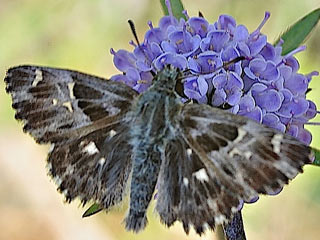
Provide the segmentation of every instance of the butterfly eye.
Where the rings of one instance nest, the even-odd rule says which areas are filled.
[[[179,77],[176,82],[175,90],[178,94],[180,96],[183,98],[187,99],[188,97],[185,95],[184,90],[183,78]]]
[[[223,103],[222,105],[218,106],[218,108],[225,110],[231,109],[233,107],[231,105],[227,103]]]

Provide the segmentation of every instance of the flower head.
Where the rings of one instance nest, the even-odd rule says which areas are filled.
[[[317,112],[315,104],[311,101],[306,99],[306,94],[310,80],[318,72],[313,72],[307,75],[298,73],[299,64],[294,54],[305,49],[303,45],[285,56],[281,55],[281,41],[276,47],[267,42],[267,38],[260,30],[271,15],[267,12],[263,20],[257,29],[250,33],[244,25],[237,25],[235,20],[231,16],[221,15],[215,23],[211,24],[201,17],[188,17],[179,21],[171,15],[162,17],[157,28],[149,21],[149,29],[145,35],[144,42],[139,46],[133,43],[134,49],[132,53],[124,50],[115,51],[111,48],[111,52],[114,56],[114,64],[123,74],[112,76],[112,80],[124,82],[139,92],[145,91],[151,84],[153,78],[152,73],[161,70],[165,65],[170,64],[182,70],[188,69],[193,74],[185,79],[184,86],[184,94],[187,98],[192,99],[200,103],[204,103],[223,108],[236,114],[248,117],[269,126],[292,135],[307,144],[311,143],[311,134],[303,127],[309,120],[315,117]],[[232,61],[239,57],[239,61]]]

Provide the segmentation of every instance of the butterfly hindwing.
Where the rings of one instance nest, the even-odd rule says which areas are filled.
[[[162,222],[170,226],[177,220],[182,222],[185,232],[188,233],[191,226],[193,226],[196,232],[201,235],[207,228],[214,229],[215,225],[222,222],[225,218],[230,218],[232,214],[232,207],[240,205],[237,197],[220,183],[218,178],[210,171],[206,167],[199,157],[188,145],[182,138],[178,138],[169,142],[166,149],[164,158],[161,169],[158,183],[157,204],[156,209],[160,216]]]
[[[93,200],[99,203],[102,207],[107,208],[121,201],[131,169],[131,148],[127,141],[128,124],[129,120],[126,115],[138,93],[126,85],[74,71],[61,69],[33,66],[20,66],[9,69],[5,79],[7,86],[6,90],[11,94],[13,101],[13,106],[16,110],[16,118],[23,121],[25,131],[29,132],[38,143],[51,143],[51,150],[48,157],[49,172],[58,185],[58,189],[65,194],[67,200],[71,200],[78,196],[84,203],[89,200]]]
[[[75,197],[79,197],[84,203],[92,199],[105,209],[107,209],[121,201],[127,185],[127,181],[132,168],[131,155],[131,147],[128,143],[126,137],[128,128],[120,124],[111,126],[91,133],[81,138],[70,141],[63,145],[54,146],[48,157],[49,171],[58,186],[59,191],[63,193],[68,201],[72,201]]]

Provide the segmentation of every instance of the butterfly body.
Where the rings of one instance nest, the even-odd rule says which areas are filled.
[[[302,171],[302,166],[310,161],[311,149],[294,138],[249,119],[207,105],[195,104],[183,104],[175,91],[175,87],[181,73],[178,69],[168,65],[158,72],[148,90],[140,94],[125,84],[70,70],[33,66],[20,66],[9,69],[5,79],[7,92],[11,94],[16,118],[24,122],[24,130],[32,135],[38,143],[51,144],[52,148],[48,156],[49,173],[58,185],[58,190],[63,193],[69,202],[78,197],[84,203],[91,200],[97,202],[103,209],[108,210],[123,200],[126,188],[130,186],[130,206],[126,221],[126,229],[137,232],[145,228],[147,221],[145,214],[157,184],[157,197],[156,210],[165,225],[170,226],[176,221],[181,221],[186,234],[192,225],[199,235],[208,227],[213,229],[215,225],[228,222],[244,200],[249,201],[261,194],[269,194],[277,191]]]
[[[133,148],[133,168],[130,193],[130,207],[129,214],[126,220],[126,225],[128,229],[137,231],[145,227],[146,221],[146,211],[155,189],[162,161],[165,157],[164,155],[167,142],[175,137],[177,130],[175,127],[175,118],[182,107],[182,103],[177,97],[174,88],[178,77],[179,71],[167,67],[154,81],[154,84],[137,99],[133,106],[132,110],[127,114],[133,115],[130,125],[130,132],[131,138],[130,142]]]

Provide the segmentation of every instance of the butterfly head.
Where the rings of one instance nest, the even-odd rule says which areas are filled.
[[[163,88],[163,89],[174,90],[177,82],[180,78],[182,74],[180,70],[172,65],[168,64],[170,65],[165,65],[163,69],[158,72],[155,76],[153,80],[153,86]]]

